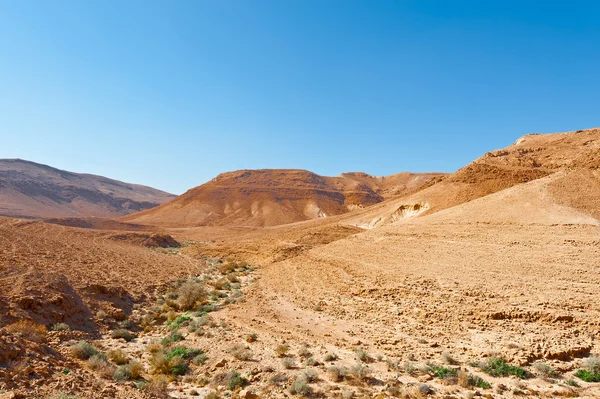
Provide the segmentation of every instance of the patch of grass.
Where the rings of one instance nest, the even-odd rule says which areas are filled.
[[[70,326],[66,323],[55,323],[51,328],[52,331],[68,331],[70,330]]]
[[[585,382],[600,382],[600,373],[596,373],[592,371],[583,369],[579,369],[575,374],[575,376]]]
[[[130,331],[126,329],[118,329],[111,332],[111,337],[115,339],[123,339],[127,342],[129,342],[136,338],[136,335],[134,334]]]
[[[181,341],[185,339],[183,335],[175,332],[176,333],[172,333],[170,336],[163,338],[164,339],[160,342],[165,346],[175,342],[177,342]]]
[[[496,377],[513,375],[519,378],[524,379],[529,378],[530,374],[528,371],[518,366],[509,365],[505,360],[496,356],[493,356],[486,361],[479,364],[478,367],[484,372],[492,376]]]
[[[5,327],[8,332],[12,334],[18,335],[28,340],[39,343],[45,343],[47,336],[47,328],[43,325],[30,320],[21,320]]]
[[[167,326],[172,330],[176,330],[183,326],[188,325],[192,319],[191,317],[185,316],[180,316],[175,319],[167,322]]]
[[[82,340],[75,344],[70,347],[70,351],[73,356],[79,359],[86,360],[95,355],[99,353],[95,346],[83,340]]]

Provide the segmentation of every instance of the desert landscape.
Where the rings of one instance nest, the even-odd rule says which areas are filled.
[[[328,178],[302,169],[268,169],[227,172],[177,197],[157,190],[93,176],[75,174],[23,161],[0,160],[0,398],[347,398],[441,398],[600,397],[600,128],[550,134],[528,134],[503,148],[490,151],[453,173],[401,173],[381,178],[358,172]]]

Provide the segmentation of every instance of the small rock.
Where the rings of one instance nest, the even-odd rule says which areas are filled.
[[[215,367],[223,367],[227,364],[227,360],[226,359],[222,359],[218,361],[215,365]]]

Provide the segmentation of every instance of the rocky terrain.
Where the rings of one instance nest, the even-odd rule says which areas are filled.
[[[453,174],[411,185],[404,178],[373,181],[363,174],[344,175],[339,188],[325,178],[314,180],[304,171],[284,171],[295,177],[293,188],[276,181],[249,194],[253,199],[282,190],[284,194],[312,191],[321,184],[324,199],[341,195],[335,206],[362,205],[346,211],[285,225],[268,224],[263,207],[256,225],[241,206],[230,220],[222,213],[209,220],[199,211],[197,221],[184,224],[186,203],[208,203],[209,186],[191,190],[175,202],[119,220],[59,219],[48,222],[0,219],[0,398],[233,398],[443,398],[600,397],[600,221],[600,129],[555,134],[526,136],[504,149],[492,151]],[[224,174],[222,180],[263,181],[265,171]],[[213,180],[215,198],[227,199],[227,190]],[[297,218],[305,208],[282,200]],[[243,199],[243,184],[239,185],[234,197]],[[362,187],[354,198],[349,187]]]
[[[0,216],[24,218],[86,217],[115,217],[154,207],[175,198],[174,195],[145,186],[130,184],[95,175],[74,173],[19,159],[1,159],[0,164]]]

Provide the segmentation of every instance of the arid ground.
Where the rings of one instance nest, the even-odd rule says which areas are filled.
[[[600,397],[600,128],[552,135],[528,135],[505,149],[490,152],[450,176],[430,176],[415,187],[358,182],[378,200],[348,208],[348,185],[320,190],[306,201],[306,189],[295,201],[277,202],[273,187],[243,196],[245,188],[235,187],[237,208],[213,214],[227,190],[220,185],[214,201],[202,207],[207,187],[190,190],[199,197],[185,200],[184,196],[162,206],[118,219],[56,219],[41,221],[2,218],[0,226],[0,398],[226,398],[330,397],[335,398],[439,398]],[[332,216],[306,211],[309,202],[330,204]],[[184,220],[196,208],[197,222]]]

